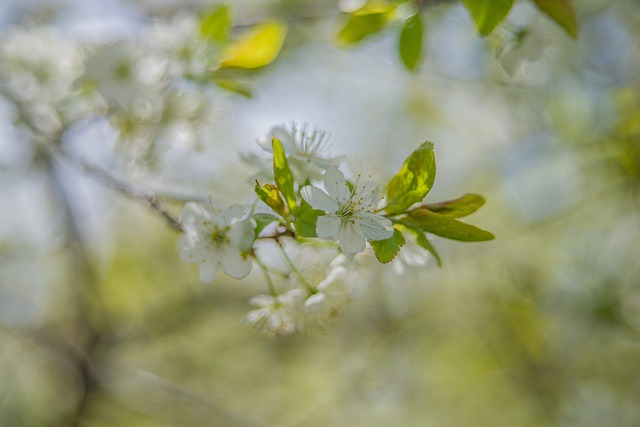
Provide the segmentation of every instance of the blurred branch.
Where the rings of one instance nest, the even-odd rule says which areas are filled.
[[[101,382],[115,399],[122,400],[125,405],[138,411],[151,414],[156,418],[163,418],[171,422],[178,422],[182,425],[200,425],[251,427],[276,427],[276,425],[254,416],[243,414],[224,408],[208,399],[182,387],[158,375],[143,369],[132,367],[118,367],[110,369],[106,367],[101,373]],[[168,407],[172,408],[170,412],[166,411]]]
[[[182,231],[182,226],[178,219],[171,214],[153,191],[141,185],[126,180],[118,176],[110,170],[100,165],[70,154],[62,147],[58,144],[48,144],[44,147],[75,168],[83,172],[97,181],[108,187],[113,189],[128,197],[144,203],[150,208],[165,219],[166,224],[175,230]]]

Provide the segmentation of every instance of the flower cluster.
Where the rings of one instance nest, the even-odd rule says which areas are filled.
[[[183,260],[199,263],[201,281],[212,281],[220,269],[233,278],[244,278],[255,264],[263,271],[268,292],[251,298],[250,304],[256,308],[245,315],[245,322],[269,338],[296,332],[324,331],[354,296],[360,294],[375,280],[382,265],[393,262],[395,272],[402,273],[408,268],[425,266],[430,256],[441,262],[427,235],[432,234],[456,240],[481,241],[493,238],[492,234],[456,219],[472,213],[485,203],[481,196],[467,194],[458,199],[430,204],[423,201],[435,179],[435,160],[432,143],[421,144],[407,159],[399,171],[382,190],[379,183],[358,177],[351,182],[340,169],[341,158],[328,157],[326,132],[304,126],[300,129],[294,124],[289,127],[277,126],[257,141],[259,147],[270,155],[271,169],[263,168],[254,176],[256,199],[251,208],[235,205],[227,209],[212,206],[209,210],[191,202],[186,205],[181,217],[184,232],[178,244]],[[266,163],[258,155],[244,154],[244,159],[255,165]]]

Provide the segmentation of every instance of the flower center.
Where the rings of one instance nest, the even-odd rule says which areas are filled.
[[[213,228],[210,236],[212,241],[219,246],[220,245],[227,241],[227,237],[224,229],[220,229],[218,226],[214,226]]]

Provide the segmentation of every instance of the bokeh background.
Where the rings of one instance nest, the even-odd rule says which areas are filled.
[[[352,49],[337,48],[334,35],[344,19],[333,1],[233,1],[238,27],[273,18],[285,19],[290,31],[278,61],[248,77],[252,100],[211,87],[206,98],[211,107],[201,121],[186,118],[151,159],[126,150],[113,121],[97,114],[64,134],[68,148],[158,191],[176,215],[184,198],[209,196],[228,201],[251,202],[250,170],[237,153],[255,149],[255,140],[276,124],[307,121],[331,132],[332,154],[347,156],[351,169],[387,181],[410,152],[424,140],[434,141],[439,173],[429,200],[453,199],[468,191],[484,195],[488,203],[468,221],[495,233],[497,240],[472,245],[436,239],[444,264],[412,269],[401,276],[383,275],[360,295],[325,333],[264,339],[242,323],[249,299],[264,287],[258,270],[241,282],[219,276],[212,285],[199,284],[195,265],[182,263],[175,247],[179,235],[145,207],[39,150],[28,130],[14,124],[16,110],[5,96],[0,105],[0,426],[166,427],[171,426],[495,426],[632,427],[640,425],[640,2],[633,0],[576,0],[581,34],[575,41],[526,2],[518,2],[507,23],[489,38],[479,38],[466,11],[458,4],[434,6],[426,14],[426,60],[418,74],[405,71],[396,55],[397,34],[383,33]],[[35,42],[18,45],[18,55],[62,56],[71,47],[137,43],[212,6],[209,2],[166,0],[3,1],[0,7],[0,38],[5,60],[17,34],[41,34]],[[159,133],[151,133],[150,144],[160,144]]]

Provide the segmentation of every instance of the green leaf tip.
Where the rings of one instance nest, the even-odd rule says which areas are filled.
[[[572,38],[577,38],[578,30],[578,22],[575,9],[571,0],[533,0],[539,9],[547,15],[563,28]]]
[[[405,20],[402,25],[400,31],[399,45],[398,47],[400,56],[403,63],[408,70],[412,71],[416,70],[422,56],[423,34],[423,24],[420,15],[416,13]]]
[[[200,22],[200,34],[205,40],[220,43],[224,43],[227,39],[232,19],[231,8],[227,5],[224,4],[217,7],[210,12],[201,17]]]
[[[497,25],[505,19],[513,6],[514,0],[462,0],[463,4],[469,12],[475,23],[479,33],[483,36],[487,36],[494,30]]]

